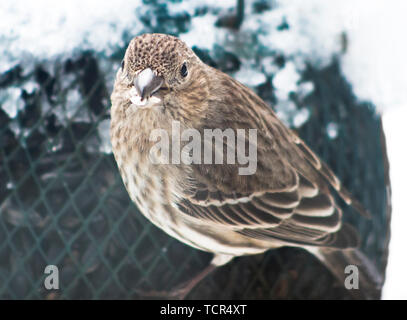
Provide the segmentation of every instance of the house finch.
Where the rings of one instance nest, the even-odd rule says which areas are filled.
[[[182,298],[211,270],[228,262],[234,257],[261,253],[269,249],[284,246],[302,247],[317,256],[343,284],[346,276],[344,268],[348,265],[359,266],[359,288],[354,295],[363,298],[378,298],[381,281],[380,276],[368,259],[358,249],[358,234],[352,226],[343,222],[341,210],[333,196],[335,192],[349,205],[353,205],[361,214],[367,214],[361,205],[347,192],[333,172],[310,149],[298,136],[281,122],[271,108],[251,90],[224,73],[205,64],[178,38],[162,34],[145,34],[132,39],[117,74],[111,100],[111,139],[114,155],[125,186],[131,198],[150,221],[173,237],[191,246],[215,254],[212,262],[203,272],[176,291],[175,295]],[[172,153],[171,161],[161,161],[166,153],[177,146],[173,131],[175,122],[181,131],[192,129],[204,136],[205,129],[219,129],[223,132],[256,129],[256,139],[253,143],[246,134],[242,141],[247,151],[253,144],[256,148],[256,171],[241,175],[241,163],[224,161],[213,164],[202,161],[182,162]],[[155,129],[168,133],[168,150],[152,151],[158,142],[150,136]],[[231,143],[222,138],[223,154]],[[197,160],[202,160],[205,155],[200,155]],[[183,148],[188,141],[181,141]]]

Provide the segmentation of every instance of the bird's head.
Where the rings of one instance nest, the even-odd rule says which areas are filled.
[[[171,102],[174,104],[179,104],[179,99],[187,96],[194,91],[196,97],[196,88],[202,87],[205,81],[202,72],[203,63],[187,45],[176,37],[164,34],[144,34],[133,39],[127,49],[119,71],[116,80],[120,82],[127,90],[127,98],[134,104],[142,108],[149,107],[156,105],[163,105],[163,100]]]

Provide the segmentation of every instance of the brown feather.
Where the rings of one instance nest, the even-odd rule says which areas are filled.
[[[358,237],[354,229],[342,221],[342,213],[332,194],[336,193],[348,204],[353,206],[362,213],[366,213],[361,204],[354,199],[324,162],[292,131],[279,120],[273,110],[254,92],[231,77],[205,64],[180,40],[172,36],[159,34],[148,34],[134,38],[126,51],[123,70],[118,71],[112,96],[112,107],[111,136],[113,151],[125,185],[132,199],[148,219],[174,237],[194,247],[221,255],[231,256],[263,252],[268,249],[284,245],[341,248],[352,248],[358,245]],[[152,129],[163,129],[171,136],[171,123],[179,121],[181,129],[195,129],[202,134],[205,129],[232,129],[257,130],[257,171],[251,175],[238,175],[239,164],[168,164],[164,165],[152,164],[149,160],[149,152],[154,144],[149,139]],[[162,88],[153,94],[162,101],[159,106],[147,108],[136,108],[129,100],[129,93],[138,74],[149,67],[163,82]],[[179,74],[183,65],[188,66],[188,75],[184,77]],[[223,155],[226,160],[226,148],[222,149]],[[245,146],[250,143],[246,135]]]

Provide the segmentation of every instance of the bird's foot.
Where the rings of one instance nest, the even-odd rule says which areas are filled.
[[[141,297],[150,298],[159,298],[183,300],[192,290],[192,289],[210,273],[217,267],[212,263],[194,277],[188,281],[179,285],[173,289],[169,291],[136,291]]]
[[[136,290],[137,294],[143,298],[150,298],[174,300],[184,300],[185,298],[189,293],[192,289],[193,287],[190,286],[189,282],[180,285],[176,287],[171,290],[165,291],[167,290],[154,290],[146,291]]]

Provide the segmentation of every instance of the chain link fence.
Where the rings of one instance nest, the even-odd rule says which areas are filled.
[[[131,35],[123,34],[124,45],[108,56],[92,51],[80,51],[47,61],[36,60],[28,67],[22,62],[0,76],[0,299],[139,299],[141,291],[170,289],[198,272],[210,262],[211,255],[191,248],[168,236],[145,219],[131,202],[123,185],[110,149],[108,132],[110,103],[109,98],[115,73]],[[390,212],[388,166],[380,118],[371,104],[358,102],[341,73],[339,59],[334,59],[327,67],[319,68],[308,64],[301,76],[300,82],[312,83],[314,89],[305,95],[294,92],[289,96],[297,110],[307,110],[308,118],[303,124],[294,127],[300,135],[335,171],[346,186],[373,214],[372,220],[363,219],[351,209],[343,206],[345,218],[359,229],[362,239],[362,248],[384,274],[387,261]],[[217,270],[194,289],[187,298],[214,299],[317,299],[350,299],[352,295],[313,257],[301,249],[281,248],[261,255],[238,258]],[[172,16],[161,2],[150,0],[146,14],[162,20],[170,30],[151,25],[151,20],[139,17],[145,32],[165,32],[177,35],[185,31],[192,16],[203,12]],[[231,74],[246,67],[240,60],[240,47],[228,51],[220,44],[210,50],[194,47],[195,52],[206,62]],[[272,76],[265,73],[266,80],[253,89],[272,106],[277,103],[272,84]],[[270,56],[280,69],[286,64],[286,57],[280,52],[268,51],[256,44],[252,49],[258,60]],[[46,265],[56,265],[59,270],[59,290],[47,290],[44,286]],[[232,21],[220,16],[217,22],[218,28],[231,28],[221,21]],[[255,1],[257,10],[272,10],[260,1]],[[14,116],[4,111],[11,104],[17,109]],[[235,38],[247,38],[247,34],[236,33]]]

